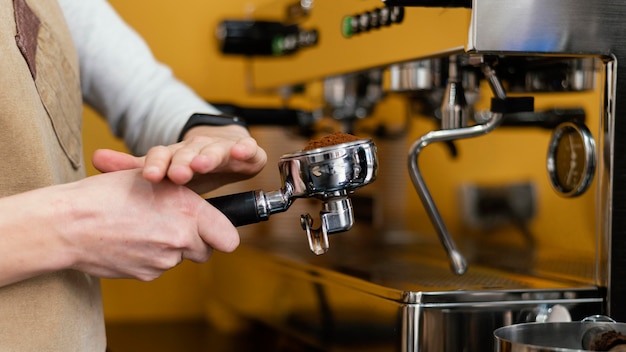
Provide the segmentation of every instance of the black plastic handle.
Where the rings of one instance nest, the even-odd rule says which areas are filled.
[[[538,127],[552,130],[562,123],[567,122],[585,123],[586,117],[585,109],[579,108],[564,109],[556,108],[550,110],[535,112],[520,112],[509,114],[504,114],[502,124],[502,126],[523,127]]]
[[[267,219],[261,219],[258,213],[256,197],[256,191],[248,191],[240,193],[228,195],[206,199],[209,203],[225,214],[228,219],[237,227],[260,222]]]
[[[236,116],[243,119],[250,126],[309,126],[314,124],[317,120],[315,114],[310,111],[282,108],[249,107],[236,105],[228,103],[209,102],[219,110],[226,114]]]

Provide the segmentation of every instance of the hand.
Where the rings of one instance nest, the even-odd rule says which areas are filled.
[[[146,180],[156,183],[167,177],[171,182],[181,185],[186,185],[200,194],[210,191],[226,184],[243,180],[252,177],[262,170],[267,161],[267,154],[248,133],[246,129],[240,126],[233,125],[220,127],[208,126],[198,126],[189,131],[182,142],[168,146],[153,147],[144,157],[134,157],[130,155],[110,150],[97,150],[93,156],[93,164],[100,172],[108,172],[134,168],[143,168],[142,174]]]
[[[41,188],[27,192],[0,198],[0,233],[8,234],[0,237],[0,281],[0,287],[46,273],[67,269],[75,269],[98,277],[152,280],[185,259],[197,262],[207,261],[214,250],[231,252],[240,244],[237,231],[226,217],[202,198],[184,186],[176,185],[166,180],[155,185],[145,180],[138,169],[102,174],[71,183]]]
[[[81,215],[71,226],[70,234],[80,234],[70,239],[77,258],[71,267],[101,277],[115,278],[125,277],[151,281],[165,271],[177,265],[184,259],[202,263],[209,259],[213,249],[231,253],[238,245],[239,239],[237,231],[226,217],[196,194],[185,187],[172,184],[168,181],[152,184],[143,179],[138,169],[99,175],[68,185],[67,197],[72,203],[72,208]]]

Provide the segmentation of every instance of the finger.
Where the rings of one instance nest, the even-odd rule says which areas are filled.
[[[229,171],[233,172],[246,171],[250,168],[250,165],[264,164],[267,158],[265,153],[256,143],[254,139],[249,137],[240,139],[236,144],[218,143],[214,143],[205,145],[195,158],[191,161],[190,166],[193,171],[197,173],[204,174],[214,171]]]
[[[264,150],[260,148],[252,138],[244,138],[239,142],[229,147],[222,145],[210,146],[203,149],[200,155],[195,158],[190,165],[193,170],[198,173],[204,174],[215,171],[231,173],[254,174],[260,171],[267,161],[267,156]]]
[[[155,183],[162,181],[165,177],[169,168],[173,152],[168,147],[162,146],[151,147],[145,157],[145,164],[142,173],[144,178],[149,181]]]
[[[204,146],[190,162],[189,165],[192,171],[201,174],[205,174],[220,169],[220,167],[228,165],[230,160],[231,146],[223,143],[215,143]]]
[[[237,248],[240,242],[239,234],[236,229],[226,216],[214,207],[205,201],[199,214],[198,223],[198,232],[204,241],[210,246],[216,250],[224,252],[232,252]]]
[[[144,165],[143,158],[136,157],[129,154],[108,149],[100,149],[95,151],[92,157],[92,163],[97,170],[104,173],[139,168]]]
[[[209,245],[203,241],[201,237],[198,237],[200,243],[196,246],[191,249],[183,251],[182,256],[185,259],[198,263],[203,263],[209,260],[213,252],[213,248]]]
[[[183,147],[178,149],[173,155],[167,173],[169,179],[176,184],[184,185],[190,181],[194,175],[194,171],[191,166],[192,162],[199,154],[202,148],[202,144],[198,143],[188,143]]]
[[[231,151],[231,158],[244,162],[252,167],[252,169],[257,171],[261,169],[267,162],[267,155],[264,149],[260,148],[255,140],[251,138],[246,138],[246,139],[234,146]]]
[[[231,157],[238,160],[244,161],[255,162],[264,160],[266,156],[263,150],[259,147],[255,139],[251,138],[243,138],[234,145],[231,150]]]

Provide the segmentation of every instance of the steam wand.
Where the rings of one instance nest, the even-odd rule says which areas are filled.
[[[458,250],[443,220],[420,172],[418,164],[418,158],[421,151],[429,144],[435,142],[451,141],[458,139],[474,137],[489,133],[493,130],[501,123],[503,115],[501,112],[493,112],[491,117],[486,123],[466,127],[443,130],[432,131],[422,136],[411,146],[408,159],[410,176],[420,198],[436,230],[440,240],[446,251],[449,258],[451,267],[454,273],[458,275],[464,274],[467,269],[467,261]],[[488,82],[493,93],[498,100],[506,101],[506,94],[493,68],[487,64],[481,61],[481,69]]]

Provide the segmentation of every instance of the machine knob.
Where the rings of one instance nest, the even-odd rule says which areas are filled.
[[[358,14],[344,17],[341,26],[342,34],[347,38],[357,34],[367,32],[373,29],[377,29],[395,24],[399,24],[403,22],[405,12],[403,7],[399,6],[387,6]]]
[[[244,20],[224,20],[218,25],[216,33],[220,46],[221,52],[225,54],[232,54],[252,56],[278,56],[291,54],[303,47],[311,46],[316,44],[318,40],[318,32],[315,30],[304,31],[296,25],[290,25],[272,21]]]

